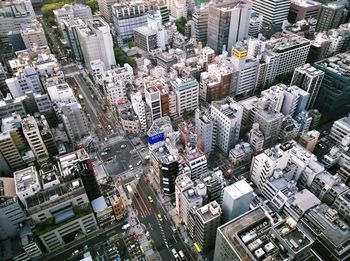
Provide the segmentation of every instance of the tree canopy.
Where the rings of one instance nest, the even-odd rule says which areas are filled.
[[[187,22],[185,17],[181,17],[175,21],[176,26],[178,31],[183,34],[185,34],[185,26],[186,22]]]
[[[122,66],[123,65],[126,63],[128,63],[130,66],[135,67],[136,65],[136,61],[132,58],[127,56],[125,52],[122,49],[118,48],[114,48],[114,52],[116,60],[116,62]]]

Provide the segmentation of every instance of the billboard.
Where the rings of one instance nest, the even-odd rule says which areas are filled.
[[[148,136],[148,142],[151,146],[152,145],[159,142],[164,140],[164,133],[159,133],[153,136]]]

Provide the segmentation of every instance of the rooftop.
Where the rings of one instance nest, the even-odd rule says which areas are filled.
[[[146,36],[156,35],[157,33],[156,31],[147,26],[140,26],[142,27],[135,28],[134,31]]]
[[[202,222],[202,223],[206,223],[221,217],[221,208],[219,204],[215,201],[213,201],[208,204],[196,210],[196,213],[200,218]]]
[[[38,175],[37,171],[36,171],[34,166],[32,166],[15,172],[13,173],[16,187],[16,193],[18,194],[22,191],[24,191],[30,189],[32,185],[36,184],[37,185],[39,184]]]
[[[84,161],[90,158],[89,157],[89,156],[85,150],[86,149],[80,149],[65,155],[58,158],[59,166],[61,172],[63,176],[68,175],[72,171],[72,167],[74,167],[75,163]]]
[[[4,197],[6,198],[9,197],[14,197],[16,196],[16,192],[14,178],[6,177],[0,177],[0,199]]]
[[[178,160],[177,155],[171,155],[169,151],[166,146],[164,146],[152,151],[152,153],[161,163],[165,164],[169,164],[177,161]]]
[[[312,230],[316,229],[317,234],[322,238],[325,238],[331,241],[333,245],[337,248],[342,248],[346,242],[349,242],[350,238],[350,231],[349,224],[345,221],[339,217],[337,211],[331,208],[325,204],[322,204],[312,209],[302,218],[302,222],[303,226],[308,228]]]
[[[328,72],[326,71],[332,72],[344,77],[348,80],[350,80],[350,52],[345,52],[347,53],[341,53],[326,59],[319,61],[315,63],[316,67],[322,70]]]
[[[225,193],[226,193],[233,199],[235,199],[240,197],[243,195],[249,194],[253,192],[253,188],[244,180],[240,180],[240,181],[234,183],[229,186],[225,187],[224,192]]]
[[[285,52],[303,46],[310,45],[310,41],[306,38],[295,35],[289,35],[282,37],[278,38],[274,38],[266,42],[266,48],[274,52],[279,53]]]
[[[231,119],[235,119],[237,115],[236,116],[237,111],[242,109],[241,105],[235,101],[231,98],[229,98],[229,97],[225,99],[220,101],[213,101],[210,105],[214,107],[227,117]]]

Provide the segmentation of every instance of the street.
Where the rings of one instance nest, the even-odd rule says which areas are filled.
[[[134,207],[135,207],[138,213],[138,217],[140,221],[145,227],[154,242],[155,247],[161,256],[162,260],[176,260],[172,254],[171,249],[175,247],[176,251],[182,250],[186,256],[187,260],[194,260],[191,254],[189,253],[187,248],[180,238],[178,232],[174,232],[170,221],[167,213],[159,202],[157,197],[154,192],[150,187],[149,184],[145,184],[144,179],[140,178],[135,188],[134,187],[135,191],[132,199]],[[157,216],[157,214],[161,216],[162,222]],[[151,203],[148,197],[151,197],[153,202]]]

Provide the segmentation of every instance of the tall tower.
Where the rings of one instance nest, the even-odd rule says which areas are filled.
[[[287,19],[290,7],[291,1],[289,0],[252,0],[253,4],[253,10],[257,12],[259,15],[263,15],[263,20],[264,24],[273,24],[282,25],[283,21]]]
[[[320,70],[317,69],[309,64],[305,64],[304,66],[299,67],[295,69],[290,85],[295,85],[301,88],[306,91],[310,94],[308,102],[306,107],[307,109],[311,109],[314,105],[317,96],[324,77],[324,72]]]
[[[236,42],[241,41],[248,37],[248,32],[250,21],[252,6],[251,2],[246,0],[240,1],[235,0],[226,2],[218,3],[213,3],[209,5],[208,20],[208,35],[207,44],[218,53],[222,53],[224,51],[231,50],[232,47]]]

